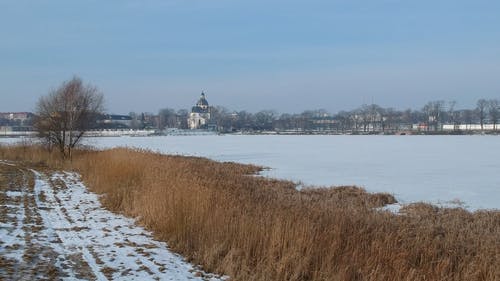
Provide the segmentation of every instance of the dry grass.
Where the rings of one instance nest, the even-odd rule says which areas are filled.
[[[139,218],[143,224],[172,247],[192,261],[203,265],[204,269],[229,275],[235,280],[500,280],[500,211],[468,212],[462,209],[443,209],[420,203],[403,208],[405,215],[396,215],[374,209],[395,200],[389,194],[369,194],[358,188],[350,187],[296,191],[292,182],[265,179],[248,175],[258,172],[259,167],[229,163],[218,163],[203,158],[165,156],[145,151],[135,151],[124,149],[114,149],[101,152],[79,152],[65,168],[74,168],[82,174],[86,183],[96,192],[104,194],[103,203],[111,210]],[[0,159],[30,160],[51,166],[64,165],[56,158],[36,148],[0,148]]]

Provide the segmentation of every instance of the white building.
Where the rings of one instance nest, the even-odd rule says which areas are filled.
[[[188,125],[190,129],[204,129],[208,127],[208,123],[210,119],[211,108],[208,103],[206,99],[205,95],[202,91],[200,98],[194,107],[193,107],[188,119]]]
[[[108,125],[119,128],[120,127],[125,127],[130,128],[132,125],[133,120],[131,116],[127,115],[119,115],[109,114],[104,116],[103,115],[103,120],[101,120],[102,123]]]

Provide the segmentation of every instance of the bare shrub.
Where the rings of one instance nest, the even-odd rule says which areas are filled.
[[[103,110],[103,95],[92,85],[84,85],[80,78],[75,77],[70,80],[63,82],[60,87],[54,90],[50,91],[48,95],[40,98],[36,106],[36,116],[34,126],[40,136],[45,142],[46,147],[50,150],[54,147],[58,149],[63,158],[71,158],[73,148],[78,144],[85,133],[95,125],[96,119]]]

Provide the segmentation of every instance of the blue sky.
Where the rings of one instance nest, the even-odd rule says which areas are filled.
[[[334,112],[372,102],[398,108],[419,108],[429,100],[456,100],[461,107],[472,107],[478,98],[500,98],[500,1],[426,1],[404,1],[392,0],[374,1],[341,0],[318,1],[273,0],[263,1],[196,0],[48,1],[0,1],[0,111],[31,111],[39,97],[75,74],[97,86],[105,93],[108,111],[116,113],[142,111],[157,112],[161,107],[189,108],[203,89],[210,103],[240,110],[274,109],[283,112],[298,112],[308,109],[323,108]]]

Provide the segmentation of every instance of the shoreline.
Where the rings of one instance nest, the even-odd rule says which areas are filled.
[[[490,135],[495,136],[500,135],[500,131],[407,131],[385,132],[347,132],[343,133],[331,131],[332,132],[318,131],[306,131],[302,132],[292,131],[286,131],[236,132],[195,131],[190,130],[176,131],[165,133],[158,132],[154,130],[131,130],[116,130],[94,131],[90,131],[86,133],[86,137],[120,137],[124,136],[131,137],[144,137],[167,136],[189,136],[226,135],[240,135],[244,136],[263,135],[303,136],[371,136],[375,135],[386,136],[445,136],[478,135]],[[37,133],[33,131],[28,131],[24,132],[9,132],[0,134],[0,138],[21,138],[25,137],[30,138],[37,138]]]

